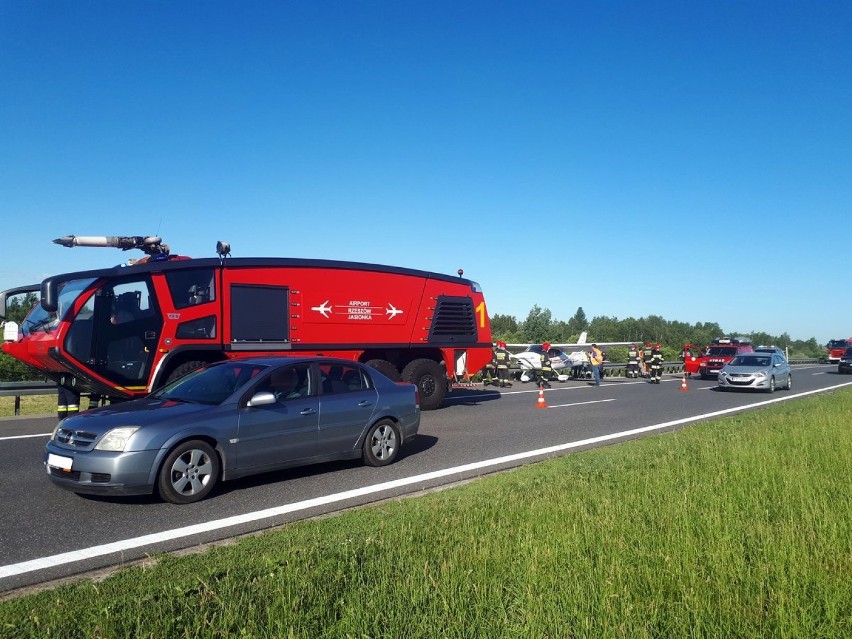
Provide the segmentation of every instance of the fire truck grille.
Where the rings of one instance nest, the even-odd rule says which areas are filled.
[[[439,296],[437,301],[429,336],[429,342],[466,341],[476,338],[476,330],[475,315],[471,298],[461,297]]]

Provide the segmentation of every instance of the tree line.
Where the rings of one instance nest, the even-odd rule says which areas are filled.
[[[493,339],[511,343],[575,343],[582,332],[588,332],[588,342],[613,342],[624,341],[635,342],[637,346],[649,342],[654,344],[659,343],[666,361],[676,361],[686,342],[703,348],[717,337],[747,337],[755,345],[773,345],[788,350],[789,358],[817,358],[825,355],[825,349],[813,337],[808,340],[794,340],[786,333],[774,336],[764,332],[732,332],[724,330],[716,322],[709,322],[692,324],[676,321],[671,321],[655,315],[637,318],[630,317],[620,320],[616,317],[598,316],[588,320],[581,306],[568,321],[554,320],[550,310],[534,305],[524,321],[520,322],[512,315],[495,314],[491,319]],[[608,360],[615,362],[626,361],[627,348],[608,348]]]

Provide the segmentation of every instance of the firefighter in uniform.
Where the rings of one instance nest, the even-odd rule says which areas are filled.
[[[627,354],[628,360],[626,377],[631,378],[639,378],[639,372],[640,354],[635,344],[631,344]]]
[[[650,367],[652,356],[652,348],[651,343],[646,343],[642,352],[643,377],[650,377]]]
[[[80,412],[80,394],[75,391],[60,385],[58,388],[57,405],[57,416],[59,420],[76,415]]]
[[[496,363],[498,385],[501,387],[508,387],[512,385],[509,379],[510,354],[506,347],[506,343],[498,340],[494,355]]]
[[[485,365],[482,372],[482,378],[483,386],[494,385],[498,385],[494,375],[496,371],[496,366],[497,362],[496,355],[500,342],[495,345],[492,355],[492,360]]]
[[[651,382],[654,383],[659,384],[662,376],[663,364],[663,356],[660,349],[660,344],[655,344],[655,345],[652,351],[650,368]]]
[[[549,356],[550,344],[546,342],[542,344],[542,350],[540,355],[541,361],[541,367],[539,373],[539,385],[547,388],[551,387],[549,380],[552,375],[552,369]]]

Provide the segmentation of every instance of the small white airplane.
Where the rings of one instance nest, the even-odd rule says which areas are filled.
[[[389,303],[388,302],[388,308],[386,309],[386,313],[389,317],[389,319],[392,319],[398,314],[404,313],[401,309],[397,309],[393,304]]]
[[[587,378],[585,366],[588,361],[587,352],[591,349],[592,343],[587,343],[587,332],[583,331],[576,343],[550,344],[547,352],[550,359],[551,367],[558,381],[567,381],[570,376],[561,371],[570,370],[576,366],[583,366],[582,376]],[[530,381],[534,378],[533,371],[541,370],[541,355],[543,348],[543,344],[506,344],[507,347],[526,347],[524,351],[510,355],[511,359],[516,361],[521,371],[520,381],[525,382]],[[609,346],[628,346],[639,342],[596,342],[597,346],[602,349]],[[562,349],[576,349],[569,352]]]

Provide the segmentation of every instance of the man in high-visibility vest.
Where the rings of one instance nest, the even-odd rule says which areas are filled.
[[[590,364],[592,368],[593,378],[594,379],[593,384],[596,387],[600,387],[601,369],[603,362],[603,355],[601,350],[596,346],[598,345],[593,343],[589,354]]]

